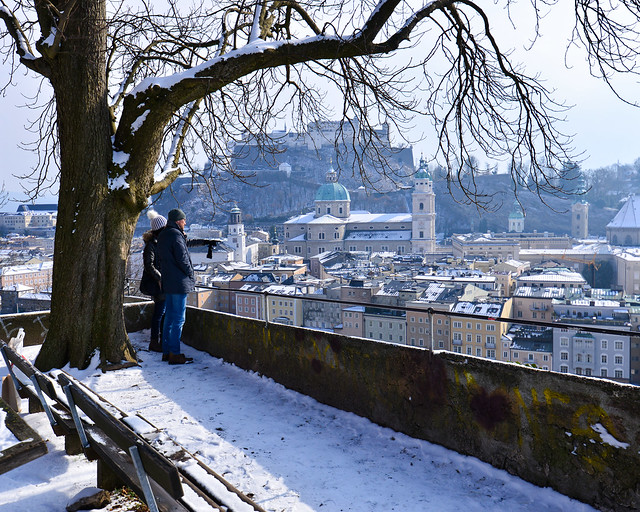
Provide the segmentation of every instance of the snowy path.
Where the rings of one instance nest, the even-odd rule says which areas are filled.
[[[252,494],[255,501],[268,510],[297,512],[314,511],[459,511],[559,511],[586,512],[594,509],[548,489],[541,489],[477,460],[378,426],[363,418],[326,406],[256,374],[244,371],[184,345],[184,352],[197,360],[191,365],[170,366],[160,361],[160,354],[141,352],[142,366],[103,374],[98,371],[71,372],[118,407],[130,414],[138,413],[166,432],[244,492]],[[12,472],[0,476],[0,512],[17,509],[2,507],[2,501],[19,479]],[[138,349],[145,347],[148,332],[133,333],[132,340]],[[35,507],[34,512],[59,509]]]

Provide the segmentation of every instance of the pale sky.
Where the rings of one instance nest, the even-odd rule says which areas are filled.
[[[500,44],[505,48],[513,47],[515,54],[513,60],[522,62],[530,75],[539,74],[549,88],[555,89],[555,99],[575,105],[566,115],[567,122],[560,125],[561,131],[574,135],[574,146],[577,152],[584,152],[582,167],[586,169],[601,167],[617,163],[631,163],[640,157],[636,127],[640,125],[640,109],[628,105],[617,99],[604,82],[589,75],[582,50],[576,47],[569,53],[567,61],[571,68],[567,69],[565,65],[565,50],[572,26],[564,21],[571,18],[572,2],[560,2],[541,23],[542,37],[538,39],[532,51],[525,51],[524,47],[533,35],[533,26],[529,23],[521,24],[515,32],[505,20],[501,19],[495,23]],[[19,71],[20,87],[11,89],[0,101],[3,121],[0,125],[0,152],[3,156],[1,177],[9,191],[20,191],[20,184],[10,175],[28,171],[35,162],[34,155],[19,149],[18,145],[22,142],[32,141],[33,135],[27,132],[24,128],[34,113],[25,108],[15,107],[26,102],[22,95],[31,95],[40,82],[36,79],[24,79]],[[433,143],[428,140],[414,145],[414,155],[417,160],[422,152],[429,158],[434,152]],[[637,79],[627,77],[623,87],[628,100],[636,100]],[[530,19],[526,10],[514,13],[517,19]],[[0,64],[0,78],[6,81],[6,67]],[[420,130],[416,130],[416,139]],[[50,197],[42,200],[51,201]]]

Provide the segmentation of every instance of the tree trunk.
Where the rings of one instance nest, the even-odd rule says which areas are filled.
[[[36,362],[38,368],[45,370],[70,364],[85,369],[96,349],[100,349],[102,363],[136,359],[125,329],[122,303],[127,255],[138,215],[126,207],[108,187],[108,175],[112,161],[112,146],[105,71],[106,28],[105,2],[93,0],[79,0],[75,7],[62,50],[53,61],[51,82],[55,93],[61,169],[53,274],[50,329]]]

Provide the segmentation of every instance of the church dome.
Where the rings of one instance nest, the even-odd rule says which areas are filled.
[[[508,216],[509,219],[524,219],[524,214],[520,205],[517,201],[515,201],[513,206],[513,210],[511,212]]]
[[[342,185],[338,183],[326,183],[320,187],[317,192],[315,198],[316,201],[350,201],[350,196],[348,190]]]
[[[326,183],[319,188],[315,197],[315,201],[350,201],[350,196],[348,190],[342,185],[337,182],[337,174],[334,169],[330,169],[327,173],[326,178]]]

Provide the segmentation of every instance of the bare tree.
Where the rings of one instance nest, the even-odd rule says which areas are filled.
[[[427,114],[436,123],[439,139],[439,159],[447,166],[450,185],[460,187],[471,201],[482,201],[466,166],[474,153],[510,155],[513,162],[530,162],[530,166],[512,165],[513,169],[529,169],[537,192],[556,191],[556,165],[569,159],[553,122],[558,111],[547,90],[512,64],[492,33],[490,21],[480,2],[469,0],[402,1],[398,0],[239,0],[204,1],[187,12],[178,0],[167,0],[165,13],[154,12],[151,1],[142,0],[135,9],[127,4],[102,0],[0,0],[5,61],[14,70],[22,66],[49,82],[54,94],[40,117],[42,158],[34,173],[36,193],[55,157],[59,172],[59,206],[55,245],[51,327],[36,364],[44,369],[66,365],[85,367],[97,347],[103,364],[136,359],[124,327],[122,303],[126,260],[137,219],[151,196],[167,188],[181,173],[196,172],[191,159],[195,151],[205,151],[215,166],[230,175],[229,146],[248,131],[268,150],[272,144],[267,135],[275,120],[286,116],[302,126],[331,116],[324,95],[331,88],[342,94],[341,116],[369,129],[385,120],[400,126],[414,114]],[[344,130],[343,136],[356,139],[363,155],[376,149],[374,130]],[[592,56],[599,62],[615,57],[613,42],[608,49],[591,44]],[[585,13],[576,28],[591,26],[590,2],[575,2]],[[416,61],[396,58],[413,45],[424,57]],[[515,173],[514,184],[532,181]],[[611,25],[607,41],[620,37]],[[433,65],[444,62],[442,73],[432,72]],[[530,0],[536,6],[553,2]]]

